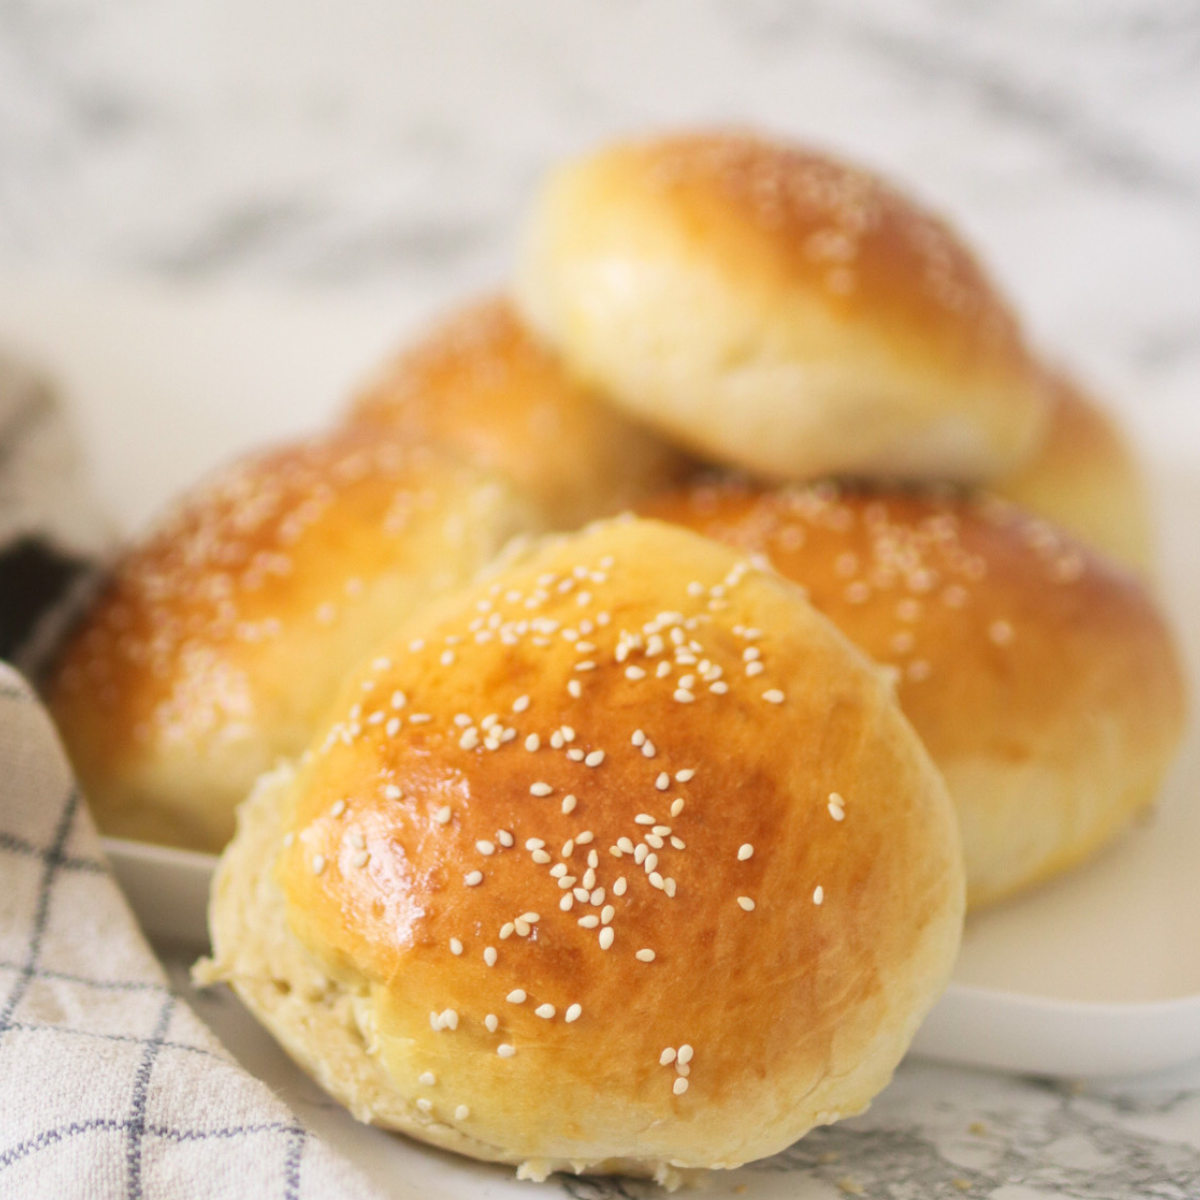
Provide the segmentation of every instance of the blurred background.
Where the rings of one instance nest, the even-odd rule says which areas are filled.
[[[619,134],[696,124],[749,124],[832,148],[881,170],[955,221],[1013,298],[1035,339],[1106,396],[1152,454],[1195,456],[1200,437],[1200,6],[1193,0],[860,0],[345,0],[0,0],[0,344],[33,355],[62,377],[79,400],[107,487],[129,520],[228,445],[231,414],[249,439],[327,415],[384,350],[456,298],[504,284],[526,204],[538,177],[554,160]],[[123,466],[133,462],[146,486],[131,498]],[[140,414],[138,428],[110,425],[124,406]]]

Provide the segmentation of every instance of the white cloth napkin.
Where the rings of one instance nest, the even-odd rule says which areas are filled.
[[[44,710],[17,673],[0,663],[0,1198],[57,1200],[77,1196],[139,1200],[343,1197],[362,1200],[377,1195],[355,1169],[310,1134],[268,1088],[240,1068],[181,999],[171,991],[102,858],[98,838]]]

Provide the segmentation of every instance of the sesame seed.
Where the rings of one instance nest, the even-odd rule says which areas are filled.
[[[433,1102],[426,1098],[422,1097],[416,1100],[416,1106],[419,1111],[425,1114],[431,1113],[433,1106]]]
[[[544,840],[537,838],[528,838],[524,844],[526,850],[533,851],[544,848],[545,844]]]
[[[601,929],[599,936],[599,945],[602,950],[606,950],[610,948],[614,942],[615,936],[614,932],[611,926],[606,926]]]
[[[514,839],[512,833],[506,830],[498,830],[496,836],[496,840],[504,847],[509,848],[514,845]]]
[[[499,933],[500,940],[505,940],[512,936],[512,935],[515,930],[515,926],[513,922],[506,922],[501,927]]]
[[[463,943],[456,937],[452,937],[449,942],[450,950],[456,956],[463,954]]]
[[[673,697],[677,702],[684,703],[690,703],[694,701],[695,697],[693,693],[683,688],[679,688],[674,693]]]
[[[679,1096],[687,1091],[689,1084],[687,1079],[682,1077],[677,1077],[674,1081],[672,1090],[675,1095]]]
[[[564,844],[559,855],[564,858],[568,857],[573,853],[574,847],[574,839],[569,839]]]
[[[530,924],[522,919],[517,918],[513,923],[515,930],[518,936],[523,937],[527,937],[531,930]]]
[[[539,797],[544,797],[550,795],[554,790],[552,786],[545,782],[540,781],[532,784],[529,789],[530,794]]]
[[[695,1051],[691,1045],[685,1043],[679,1047],[677,1057],[678,1062],[685,1065],[691,1062]]]
[[[772,704],[782,704],[785,699],[784,693],[778,689],[771,689],[763,693],[762,698]]]
[[[556,1013],[555,1007],[547,1002],[535,1008],[535,1014],[539,1017],[545,1019],[550,1019],[554,1017]]]
[[[828,803],[828,809],[832,818],[837,821],[843,821],[845,816],[843,798],[838,792],[833,792],[829,794]]]
[[[492,842],[485,840],[480,840],[475,843],[476,850],[487,857],[495,853],[495,847]]]
[[[393,800],[399,800],[402,796],[402,792],[400,788],[392,783],[384,787],[383,792],[386,799]]]
[[[680,797],[675,799],[672,803],[670,810],[671,817],[677,817],[683,810],[685,806],[685,802],[683,798]]]
[[[370,854],[366,849],[362,849],[355,852],[351,858],[351,865],[356,868],[362,868],[367,864],[370,858]]]
[[[485,1026],[489,1032],[495,1032],[498,1027],[499,1022],[497,1016],[490,1013],[485,1016],[484,1022]]]
[[[676,782],[685,783],[691,780],[695,774],[695,769],[687,768],[676,772],[675,778]]]
[[[661,838],[670,835],[672,831],[670,826],[662,825],[655,825],[652,830],[652,834]]]
[[[423,724],[431,722],[433,718],[430,714],[420,713],[412,713],[408,719],[410,724]]]
[[[574,698],[579,698],[582,692],[582,688],[579,680],[573,679],[567,683],[567,689],[570,695]]]
[[[456,1120],[460,1121],[464,1121],[470,1117],[470,1110],[468,1106],[460,1104],[455,1109],[454,1115]]]
[[[754,660],[747,663],[745,667],[745,675],[752,678],[762,673],[765,668],[761,661]]]
[[[503,1058],[509,1058],[514,1056],[516,1052],[514,1045],[506,1043],[501,1043],[497,1048],[497,1054]]]
[[[709,691],[715,694],[725,694],[728,690],[728,685],[722,680],[719,679],[709,685]]]
[[[590,893],[588,889],[583,887],[574,887],[571,892],[580,903],[588,903],[590,900]],[[572,878],[568,877],[567,883],[574,882]]]
[[[664,880],[664,893],[670,898],[674,898],[676,894],[676,880],[672,877],[666,877]]]
[[[434,820],[438,823],[443,825],[448,824],[451,819],[452,813],[450,806],[442,806],[434,813]]]
[[[612,891],[615,896],[622,896],[626,893],[627,881],[625,877],[621,876],[616,880],[612,886]]]
[[[669,661],[663,660],[656,666],[655,674],[657,678],[664,678],[670,675],[672,667]]]
[[[584,761],[588,767],[597,767],[604,761],[605,753],[603,750],[596,750],[586,755]]]
[[[644,868],[648,874],[654,871],[658,864],[658,857],[656,853],[646,853],[643,864]]]
[[[744,896],[740,896],[736,898],[738,904],[743,910],[748,912],[754,910],[755,906],[755,902],[751,898]]]
[[[739,861],[745,861],[752,857],[754,852],[752,844],[746,843],[741,845],[737,853],[737,857]]]
[[[574,903],[574,898],[572,894],[568,893],[561,897],[559,904],[560,911],[570,911]]]
[[[587,914],[577,920],[577,924],[585,928],[597,928],[600,924],[600,918],[594,914]]]
[[[540,747],[540,737],[537,733],[532,733],[525,738],[524,747],[528,752],[536,752]]]
[[[634,957],[640,961],[648,963],[654,961],[656,956],[654,951],[648,948],[644,948],[637,951]]]
[[[577,1003],[573,1003],[567,1009],[565,1013],[565,1022],[572,1023],[578,1019],[582,1014],[582,1007]]]
[[[314,875],[320,875],[326,866],[326,859],[324,855],[320,854],[315,854],[311,861],[311,869]]]
[[[671,782],[669,773],[664,771],[657,776],[655,782],[656,790],[663,791],[667,790]]]
[[[670,1065],[676,1060],[677,1054],[676,1050],[671,1047],[667,1047],[662,1052],[659,1059],[660,1065]]]
[[[474,887],[482,883],[483,877],[482,872],[478,870],[474,870],[464,875],[464,883],[468,886]]]
[[[392,693],[390,701],[392,708],[397,709],[401,709],[407,704],[407,697],[403,691],[398,690]]]
[[[634,854],[634,846],[631,839],[625,836],[618,837],[617,846],[625,853]]]
[[[631,665],[625,668],[625,674],[626,678],[632,681],[640,681],[646,677],[646,671],[642,668],[636,665]]]
[[[671,839],[670,839],[672,847],[679,850],[682,850],[686,848],[686,843],[676,835],[672,835]]]
[[[458,1013],[452,1009],[446,1009],[440,1014],[439,1019],[442,1028],[447,1028],[453,1031],[457,1029],[459,1020]]]
[[[642,865],[646,860],[649,853],[648,846],[641,844],[636,847],[634,854],[635,861],[638,865]]]
[[[654,743],[648,739],[642,747],[643,756],[647,758],[653,758],[656,754],[656,749]]]
[[[519,697],[512,703],[512,711],[515,713],[522,713],[528,709],[530,704],[530,698],[527,694]]]
[[[470,751],[476,748],[479,743],[479,737],[478,730],[473,727],[469,727],[461,736],[459,742],[460,748]]]
[[[665,882],[660,873],[654,871],[649,874],[648,879],[652,886],[659,890],[665,890]]]
[[[564,740],[560,731],[555,730],[551,735],[550,742],[552,748],[561,749],[564,744]]]
[[[550,873],[551,876],[557,878],[567,875],[568,869],[565,863],[559,863],[551,868]]]
[[[432,1086],[436,1085],[436,1077],[432,1072],[426,1071],[421,1073],[417,1081],[424,1086]]]
[[[819,885],[815,888],[813,895],[813,903],[816,905],[820,905],[823,903],[824,895],[823,887]]]
[[[341,816],[346,810],[345,800],[339,799],[332,806],[330,812],[332,817],[336,818]]]
[[[646,734],[640,729],[636,729],[631,738],[632,744],[636,747],[640,747],[646,742]]]
[[[991,641],[998,646],[1005,646],[1012,642],[1014,634],[1013,627],[1009,622],[1002,620],[996,620],[989,627],[988,634]]]
[[[577,834],[574,840],[580,845],[590,844],[594,839],[594,833],[590,830],[584,830]],[[598,863],[589,863],[594,867]]]
[[[507,994],[506,998],[507,1002],[514,1004],[522,1004],[527,998],[527,993],[522,989],[514,989]]]
[[[488,967],[494,966],[498,957],[496,949],[491,946],[487,946],[483,952],[483,956],[485,963]]]

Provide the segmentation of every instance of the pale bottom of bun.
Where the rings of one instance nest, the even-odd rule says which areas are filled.
[[[991,758],[942,763],[950,793],[957,798],[968,884],[968,909],[973,911],[1029,889],[1087,860],[1110,842],[1154,801],[1162,780],[1157,768],[1113,786],[1129,769],[1114,763],[1110,773],[1095,773],[1090,780],[1064,777],[1064,773],[1037,763],[1002,765]]]
[[[368,983],[357,987],[331,978],[288,929],[284,898],[272,877],[272,867],[281,839],[293,769],[285,764],[264,775],[238,812],[238,833],[220,861],[211,895],[209,918],[214,957],[200,961],[192,972],[198,985],[226,982],[299,1066],[359,1120],[475,1159],[516,1166],[518,1178],[541,1181],[557,1171],[649,1177],[670,1190],[705,1173],[655,1161],[632,1159],[577,1161],[521,1158],[420,1112],[413,1101],[400,1094],[374,1050],[373,1011]]]

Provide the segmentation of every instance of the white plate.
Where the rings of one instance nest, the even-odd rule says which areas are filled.
[[[0,280],[0,334],[6,343],[52,363],[64,381],[87,438],[102,496],[126,527],[143,523],[185,482],[256,442],[313,427],[330,418],[351,387],[416,319],[428,314],[431,301],[412,296],[356,297],[171,288],[117,281],[50,280],[43,278]],[[1200,740],[1194,719],[1186,746],[1156,815],[1094,863],[1015,902],[971,920],[953,984],[918,1035],[916,1052],[943,1060],[1045,1074],[1089,1076],[1153,1070],[1200,1056],[1200,779]],[[1183,641],[1194,681],[1200,674],[1200,545],[1194,523],[1200,512],[1200,446],[1181,447],[1178,462],[1155,464],[1165,596]],[[204,899],[212,859],[159,848],[110,841],[109,854],[140,918],[154,939],[202,945]]]

